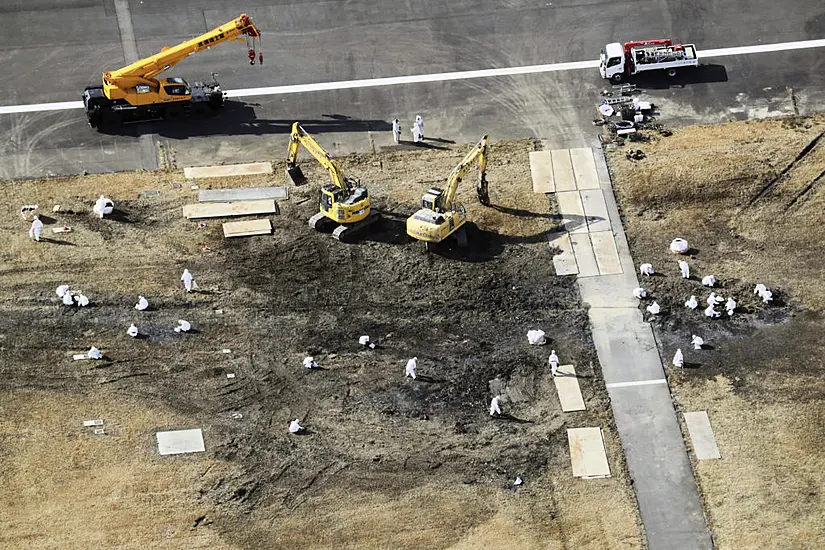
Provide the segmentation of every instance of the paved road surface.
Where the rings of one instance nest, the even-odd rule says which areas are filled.
[[[227,89],[469,70],[594,59],[606,41],[668,36],[712,48],[822,38],[825,34],[825,8],[813,0],[799,0],[783,5],[780,18],[773,0],[727,2],[658,0],[649,2],[554,2],[518,0],[492,4],[482,0],[386,0],[379,11],[370,0],[277,2],[266,7],[225,0],[176,0],[174,10],[161,0],[126,0],[139,54],[145,56],[211,28],[247,11],[264,31],[265,65],[249,67],[242,44],[226,44],[192,57],[176,67],[174,73],[195,80],[216,71]],[[86,127],[81,111],[0,115],[0,177],[134,169],[154,165],[157,142],[173,148],[179,165],[255,160],[282,156],[288,128],[292,121],[300,118],[335,153],[390,146],[389,121],[396,117],[411,121],[416,112],[425,116],[428,136],[469,143],[488,131],[495,138],[541,137],[558,147],[592,144],[595,133],[590,122],[602,83],[595,69],[569,72],[277,96],[233,102],[219,117],[197,124],[148,123],[130,126],[120,136],[101,135]],[[0,105],[76,100],[84,86],[98,81],[101,71],[123,65],[124,49],[114,0],[32,0],[4,2],[0,7],[5,29],[0,38]],[[788,87],[794,90],[798,111],[814,110],[825,97],[825,63],[819,50],[727,57],[700,74],[699,81],[651,91],[668,123],[718,120],[794,112]],[[151,141],[148,148],[135,137],[146,134]]]

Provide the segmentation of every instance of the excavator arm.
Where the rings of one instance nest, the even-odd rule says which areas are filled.
[[[287,167],[288,175],[296,186],[306,183],[306,179],[297,163],[299,149],[301,145],[323,166],[328,170],[334,185],[347,192],[351,192],[352,184],[338,165],[315,139],[305,131],[299,122],[295,122],[292,127],[288,151]]]
[[[478,160],[479,172],[479,180],[476,188],[479,200],[484,205],[489,205],[489,199],[487,186],[486,173],[487,158],[489,147],[489,135],[484,135],[477,143],[474,147],[454,169],[449,178],[445,192],[443,196],[443,209],[452,209],[459,184],[467,173],[472,167],[476,160]]]
[[[128,96],[126,90],[141,85],[145,85],[155,88],[158,84],[157,76],[175,65],[190,55],[227,41],[238,41],[252,39],[254,45],[249,51],[250,63],[254,65],[255,57],[254,41],[260,38],[260,32],[247,15],[243,14],[236,19],[199,36],[173,47],[166,47],[159,53],[137,61],[118,70],[103,73],[104,92],[109,99],[116,99]],[[262,63],[262,53],[260,59]]]

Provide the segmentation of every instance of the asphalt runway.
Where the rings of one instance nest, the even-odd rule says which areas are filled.
[[[593,60],[605,42],[662,37],[696,43],[700,50],[825,38],[825,9],[818,1],[802,0],[786,3],[778,15],[775,2],[686,2],[659,0],[648,2],[555,2],[516,0],[494,3],[477,0],[294,1],[250,4],[211,0],[176,0],[174,9],[157,0],[31,0],[4,2],[0,9],[5,31],[0,37],[0,106],[77,100],[84,86],[99,82],[101,71],[123,66],[125,40],[116,7],[129,15],[139,56],[148,56],[247,12],[263,32],[264,64],[249,66],[242,43],[223,44],[183,61],[168,73],[192,80],[208,78],[215,71],[226,90]],[[257,160],[285,156],[289,125],[300,119],[333,154],[393,147],[389,122],[397,116],[408,128],[416,114],[424,115],[429,146],[438,147],[451,142],[473,142],[486,132],[495,139],[536,137],[555,147],[576,147],[595,144],[596,129],[591,124],[600,90],[606,87],[595,69],[231,99],[225,111],[209,119],[177,123],[155,122],[125,126],[117,135],[104,135],[87,127],[82,110],[0,114],[0,178],[153,168],[158,165],[158,150],[168,151],[178,166]],[[821,48],[706,59],[702,69],[680,81],[652,79],[639,85],[661,108],[661,121],[669,125],[817,111],[825,96],[825,66]]]

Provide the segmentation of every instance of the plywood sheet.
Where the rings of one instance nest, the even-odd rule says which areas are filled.
[[[183,208],[183,215],[188,219],[241,216],[247,215],[270,214],[276,212],[275,200],[246,201],[227,203],[204,203],[185,205]]]
[[[252,188],[200,189],[198,195],[198,202],[224,202],[249,201],[269,199],[284,200],[289,197],[288,188],[283,186],[273,186],[275,187]]]
[[[567,431],[573,473],[574,477],[591,478],[599,478],[610,477],[610,471],[605,451],[601,428],[594,427],[569,429]]]
[[[605,199],[601,189],[592,189],[579,191],[589,232],[606,231],[610,231],[611,227]]]
[[[576,184],[569,150],[565,149],[561,150],[551,150],[553,166],[553,176],[556,188],[556,192],[569,191],[576,191]]]
[[[531,173],[534,193],[551,193],[556,191],[553,177],[552,162],[552,156],[550,151],[536,151],[529,154]]]
[[[581,411],[586,409],[581,392],[577,376],[573,365],[560,365],[557,370],[557,376],[553,377],[562,409],[564,412]]]
[[[553,256],[553,262],[556,275],[565,275],[578,274],[578,269],[569,233],[563,231],[561,232],[548,233],[548,240],[550,248],[557,248],[561,251]]]
[[[571,149],[570,153],[577,189],[581,190],[588,189],[600,189],[600,184],[598,174],[596,168],[593,150],[589,148],[582,148],[578,149]]]
[[[690,436],[696,457],[699,460],[720,459],[721,457],[709,420],[709,418],[706,411],[684,413],[684,417]]]
[[[245,175],[268,174],[273,172],[272,164],[268,162],[258,163],[214,166],[200,167],[188,167],[184,169],[184,173],[185,177],[190,179],[199,178],[220,177],[241,176]]]
[[[587,225],[584,210],[579,191],[564,191],[566,192],[557,191],[555,195],[557,201],[559,213],[561,216],[566,230],[572,233],[588,233]]]
[[[600,275],[599,270],[590,239],[590,235],[586,233],[580,234],[571,234],[570,237],[579,272],[579,277],[590,277]]]
[[[595,258],[600,275],[605,275],[620,274],[623,272],[616,245],[614,236],[611,230],[600,232],[590,233],[590,237]]]
[[[178,430],[161,432],[157,432],[156,436],[158,444],[158,451],[160,455],[167,455],[200,452],[205,452],[205,446],[201,429],[190,429],[188,430]]]
[[[269,235],[272,231],[271,221],[268,219],[262,219],[246,221],[231,222],[227,222],[222,225],[225,238],[261,235]]]

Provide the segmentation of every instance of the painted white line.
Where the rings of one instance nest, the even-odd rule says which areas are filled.
[[[7,114],[32,112],[53,111],[73,109],[83,108],[83,101],[70,101],[68,102],[48,103],[10,106],[0,106],[0,114]]]
[[[598,67],[598,60],[573,62],[505,68],[405,76],[308,84],[232,90],[227,91],[227,97],[239,97],[273,95],[370,87],[436,82],[456,80],[494,77],[584,69]]]
[[[360,88],[436,82],[471,79],[521,75],[598,68],[598,60],[592,60],[517,67],[404,76],[292,85],[265,87],[230,90],[226,92],[228,98],[290,94]],[[717,57],[786,51],[825,47],[825,39],[705,50],[698,52],[700,58]],[[82,101],[9,106],[0,106],[0,114],[7,114],[75,109],[83,108]]]
[[[816,40],[811,40],[771,44],[749,46],[725,48],[698,51],[698,55],[700,60],[707,57],[718,57],[759,53],[765,53],[786,51],[825,47],[825,39],[818,39]]]
[[[613,388],[640,386],[660,384],[665,384],[667,383],[666,379],[655,379],[653,380],[648,380],[628,382],[623,382],[606,384],[606,388],[610,389]]]

